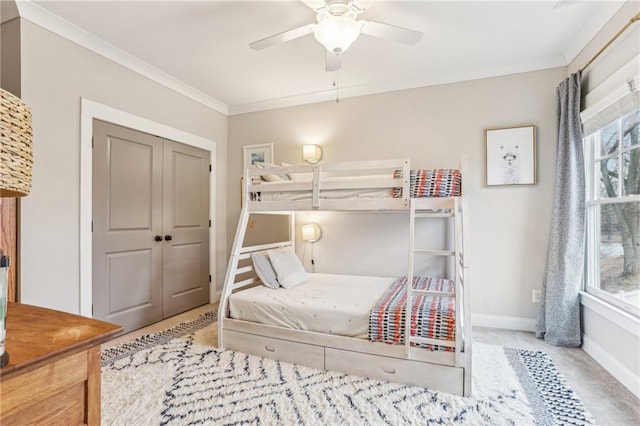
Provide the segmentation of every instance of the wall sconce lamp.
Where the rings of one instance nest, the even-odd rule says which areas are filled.
[[[31,186],[33,156],[32,151],[32,118],[30,109],[22,100],[7,91],[0,89],[0,197],[20,197],[25,196],[30,192]],[[0,367],[5,366],[9,361],[9,354],[5,351],[6,321],[8,290],[8,278],[9,258],[0,251]]]
[[[302,239],[307,242],[313,243],[318,241],[322,237],[322,232],[321,228],[319,224],[314,222],[310,222],[302,226]]]
[[[304,161],[310,164],[316,164],[321,160],[323,152],[319,145],[311,144],[304,144],[303,147],[303,157]]]

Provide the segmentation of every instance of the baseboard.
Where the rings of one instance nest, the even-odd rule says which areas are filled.
[[[593,340],[583,334],[582,337],[582,349],[588,354],[606,370],[628,389],[637,397],[640,398],[640,377],[632,372]]]
[[[490,315],[480,314],[472,314],[472,326],[495,328],[522,331],[528,331],[532,332],[535,331],[536,320],[532,318]]]

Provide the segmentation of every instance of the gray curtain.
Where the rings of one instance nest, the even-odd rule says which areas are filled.
[[[550,237],[545,274],[543,279],[542,298],[536,329],[536,335],[552,345],[576,347],[581,346],[580,314],[579,293],[581,289],[584,270],[585,240],[585,171],[581,121],[580,120],[580,74],[573,74],[557,87],[557,116],[558,130],[556,172]]]

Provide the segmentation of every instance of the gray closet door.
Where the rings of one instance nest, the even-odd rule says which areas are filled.
[[[93,183],[93,317],[124,326],[125,333],[209,302],[209,152],[94,119]]]
[[[163,241],[155,241],[154,237],[162,234],[162,178],[163,140],[150,135],[94,120],[93,180],[93,288],[93,317],[121,325],[128,331],[161,320],[163,316],[162,295],[162,271]]]
[[[209,152],[189,146],[165,140],[164,151],[164,190],[163,227],[165,235],[163,254],[163,290],[164,316],[168,317],[209,302],[209,167],[210,163]]]

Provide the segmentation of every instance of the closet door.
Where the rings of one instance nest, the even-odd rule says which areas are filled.
[[[209,181],[210,165],[209,152],[172,141],[164,141],[164,189],[163,226],[165,237],[163,253],[163,292],[164,316],[168,317],[209,302]]]
[[[161,320],[163,316],[162,291],[162,263],[163,249],[162,230],[162,194],[163,140],[153,136],[95,120],[94,125],[93,174],[93,317],[121,325],[128,331]]]

